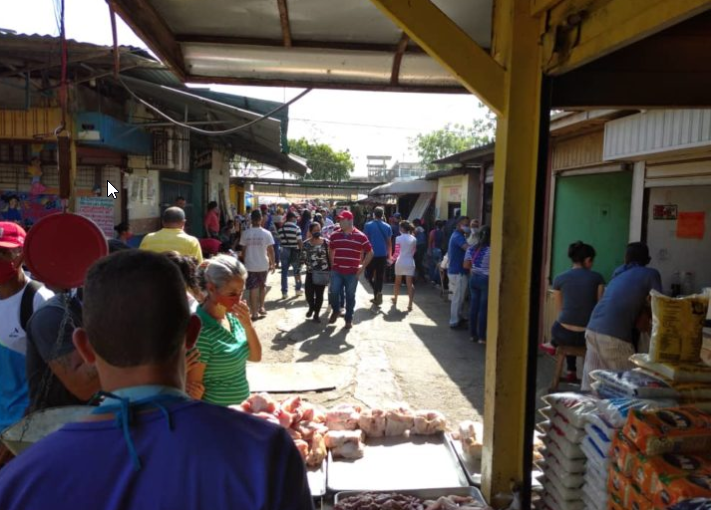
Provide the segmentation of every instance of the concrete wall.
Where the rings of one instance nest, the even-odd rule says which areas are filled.
[[[661,271],[663,285],[666,292],[670,292],[673,274],[677,272],[692,272],[693,276],[695,291],[699,291],[704,287],[711,287],[711,238],[708,221],[711,216],[711,186],[685,186],[681,187],[662,187],[650,189],[647,228],[647,237],[652,259],[651,266]],[[703,239],[682,239],[677,237],[677,220],[653,220],[653,205],[671,205],[678,205],[678,212],[706,212],[706,231]]]

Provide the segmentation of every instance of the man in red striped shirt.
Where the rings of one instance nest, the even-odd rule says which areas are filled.
[[[353,226],[353,214],[349,211],[343,211],[338,218],[341,229],[331,235],[329,243],[329,253],[331,268],[331,275],[329,291],[329,301],[333,311],[329,321],[330,325],[335,323],[340,315],[339,298],[341,291],[345,286],[346,300],[345,328],[349,330],[352,326],[355,304],[355,298],[359,277],[371,261],[373,257],[372,247],[366,235]]]

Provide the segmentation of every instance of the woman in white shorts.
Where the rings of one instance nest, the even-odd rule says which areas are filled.
[[[405,276],[409,299],[408,311],[412,311],[414,296],[414,278],[416,270],[415,257],[417,246],[417,241],[415,236],[413,235],[414,229],[412,225],[409,221],[403,221],[399,224],[401,235],[396,238],[396,253],[394,294],[392,300],[394,306],[396,306],[400,287],[403,278]]]

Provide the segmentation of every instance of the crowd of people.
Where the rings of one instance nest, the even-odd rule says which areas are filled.
[[[221,217],[216,203],[210,203],[204,220],[205,236],[201,240],[186,232],[185,202],[180,198],[162,214],[162,228],[142,238],[138,249],[130,249],[131,225],[118,224],[107,256],[93,263],[79,289],[50,289],[29,277],[23,265],[26,232],[14,222],[0,222],[0,430],[16,424],[31,412],[74,405],[95,405],[88,421],[69,425],[14,461],[6,449],[0,455],[0,500],[7,509],[56,507],[66,487],[91,477],[87,498],[132,498],[122,506],[173,508],[172,493],[148,496],[154,487],[172,483],[168,466],[179,465],[187,480],[198,507],[228,508],[227,501],[252,501],[259,508],[311,508],[303,464],[289,436],[280,428],[224,408],[241,404],[251,394],[245,364],[262,360],[262,345],[254,323],[269,314],[265,305],[268,274],[281,270],[281,300],[289,299],[292,279],[295,298],[305,294],[308,321],[321,322],[326,298],[330,308],[329,325],[343,319],[345,329],[353,328],[357,289],[362,274],[372,289],[374,309],[383,305],[383,283],[393,277],[392,307],[397,307],[403,283],[408,296],[407,311],[414,310],[416,283],[427,280],[450,288],[449,327],[467,329],[473,342],[486,342],[491,230],[464,216],[434,223],[428,233],[424,220],[405,221],[397,212],[388,217],[382,207],[376,207],[357,225],[353,211],[305,207],[259,207],[233,219]],[[582,387],[590,389],[589,372],[599,368],[625,369],[644,333],[649,291],[662,289],[659,273],[649,267],[649,249],[639,242],[628,245],[625,262],[605,287],[605,278],[592,270],[596,253],[593,247],[578,241],[569,248],[572,267],[552,282],[560,315],[553,328],[551,350],[563,345],[587,346]],[[64,479],[44,491],[29,491],[33,484],[61,473]],[[569,360],[569,377],[575,377],[575,361]]]

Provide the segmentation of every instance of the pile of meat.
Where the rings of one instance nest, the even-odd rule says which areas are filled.
[[[320,467],[327,456],[327,450],[326,439],[328,431],[326,424],[326,414],[318,411],[311,405],[303,401],[298,397],[290,397],[279,403],[266,393],[260,393],[251,396],[236,409],[282,426],[289,432],[308,467]]]
[[[476,427],[477,425],[472,421],[467,421],[460,423],[458,433],[453,434],[453,437],[461,441],[463,453],[472,460],[479,460],[482,456],[483,445],[477,436]]]
[[[321,465],[329,449],[335,458],[358,459],[364,455],[364,442],[366,438],[390,437],[416,435],[434,435],[446,431],[446,418],[438,411],[420,411],[414,412],[405,406],[386,410],[378,409],[367,410],[355,405],[341,404],[325,412],[318,412],[314,407],[297,397],[288,398],[279,403],[266,393],[259,393],[251,396],[236,409],[253,415],[287,428],[308,466],[316,467]]]
[[[411,434],[424,436],[437,434],[446,431],[447,424],[445,416],[436,411],[413,411],[406,406],[387,410],[374,409],[362,411],[358,421],[359,428],[369,437],[387,437],[402,436],[407,437]]]
[[[444,496],[435,501],[431,500],[425,501],[414,496],[395,493],[364,493],[358,495],[345,498],[335,505],[334,510],[458,510],[480,510],[489,508],[471,496]]]

